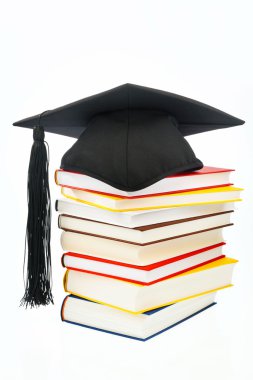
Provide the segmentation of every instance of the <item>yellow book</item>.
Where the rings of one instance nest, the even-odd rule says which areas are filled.
[[[220,290],[231,286],[231,281],[233,269],[237,260],[229,258],[224,258],[182,274],[154,284],[148,286],[115,279],[100,275],[91,274],[73,270],[67,270],[64,277],[64,287],[65,291],[83,298],[135,314],[137,314],[160,307]]]
[[[147,197],[142,197],[131,199],[123,199],[119,197],[101,194],[65,187],[61,188],[62,195],[67,198],[83,203],[110,211],[121,212],[158,209],[178,207],[208,204],[214,204],[240,201],[240,193],[243,189],[231,186],[226,186],[224,187],[220,187],[209,189],[191,191],[171,194],[165,194]]]

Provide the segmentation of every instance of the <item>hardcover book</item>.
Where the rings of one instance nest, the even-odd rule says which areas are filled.
[[[185,272],[224,257],[222,253],[222,246],[226,243],[220,243],[215,245],[186,254],[145,266],[140,266],[127,264],[117,261],[107,260],[71,252],[65,253],[62,257],[62,265],[69,269],[76,270],[83,272],[96,274],[133,282],[145,285],[149,285]]]
[[[226,186],[231,185],[230,180],[230,175],[233,170],[229,169],[210,167],[207,166],[197,171],[187,172],[182,173],[172,176],[167,177],[141,190],[129,192],[118,189],[109,185],[104,182],[89,176],[79,173],[62,170],[56,170],[55,175],[55,181],[57,185],[68,187],[94,192],[132,198],[136,197],[181,191],[185,191],[222,186]]]
[[[151,225],[166,222],[204,216],[234,210],[234,202],[203,205],[185,206],[183,207],[153,210],[143,210],[132,212],[114,212],[90,206],[83,203],[61,199],[56,201],[55,207],[57,212],[73,216],[92,220],[124,227],[133,228],[147,225]]]
[[[135,265],[147,265],[168,259],[211,246],[223,242],[222,227],[218,227],[209,230],[169,239],[156,243],[142,245],[138,244],[122,242],[114,239],[88,235],[66,231],[63,231],[61,238],[61,243],[63,250],[100,258],[112,260]]]
[[[209,189],[191,191],[180,193],[175,193],[159,195],[155,196],[124,199],[118,197],[89,192],[66,187],[61,188],[62,195],[65,197],[79,202],[111,211],[118,212],[146,210],[188,206],[202,204],[207,204],[231,202],[235,202],[240,201],[240,193],[242,189],[231,186],[224,187],[220,187]]]
[[[201,296],[156,309],[136,315],[109,307],[108,306],[93,302],[71,295],[65,298],[62,305],[61,316],[63,321],[76,325],[129,338],[145,341],[156,336],[196,315],[214,305],[215,293],[205,295]]]
[[[219,226],[230,225],[230,218],[232,211],[226,212],[189,218],[143,226],[132,228],[128,228],[97,221],[90,220],[65,214],[59,215],[58,224],[60,228],[66,231],[78,232],[89,235],[102,237],[101,236],[115,239],[126,242],[130,242],[138,244],[147,244],[156,242],[174,237],[210,229]]]
[[[64,282],[65,291],[78,296],[84,298],[135,314],[142,313],[146,311],[198,296],[214,292],[221,289],[231,286],[231,279],[234,266],[237,261],[230,258],[223,258],[204,266],[148,286],[97,275],[73,270],[67,270],[65,275]]]

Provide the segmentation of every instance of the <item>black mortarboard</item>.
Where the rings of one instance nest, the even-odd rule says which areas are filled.
[[[28,175],[28,194],[29,204],[27,230],[28,264],[34,260],[34,251],[44,251],[43,259],[40,264],[36,262],[31,264],[30,286],[28,278],[27,289],[24,299],[24,304],[46,304],[52,301],[50,287],[49,269],[51,265],[50,260],[50,195],[48,185],[48,164],[44,139],[44,131],[77,138],[76,142],[64,155],[61,162],[61,169],[79,172],[103,181],[112,186],[122,190],[135,191],[146,187],[167,176],[186,171],[198,170],[203,166],[202,162],[197,158],[184,136],[243,124],[243,121],[219,110],[191,99],[156,89],[130,84],[123,85],[52,110],[16,122],[12,125],[34,129],[34,144],[32,150]],[[36,293],[38,281],[42,284],[40,291]]]

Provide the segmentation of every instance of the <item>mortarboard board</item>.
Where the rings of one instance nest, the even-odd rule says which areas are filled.
[[[26,290],[22,303],[33,306],[53,302],[51,291],[50,225],[51,214],[50,197],[48,182],[48,170],[47,147],[44,143],[44,131],[77,138],[76,142],[62,157],[61,168],[65,170],[74,171],[91,176],[121,190],[134,191],[142,189],[167,176],[182,172],[201,169],[203,165],[201,161],[197,159],[185,136],[243,124],[243,121],[217,109],[191,99],[156,89],[130,84],[123,85],[69,104],[16,122],[12,125],[33,129],[34,143],[32,148],[28,173],[28,215],[26,236],[28,263]]]

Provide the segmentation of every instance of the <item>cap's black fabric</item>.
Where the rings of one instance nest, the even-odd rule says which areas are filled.
[[[64,155],[61,162],[61,169],[80,172],[101,180],[121,190],[135,191],[148,186],[165,176],[178,172],[201,169],[203,165],[195,156],[189,144],[178,130],[176,120],[164,112],[153,110],[142,110],[131,109],[100,114],[92,118],[87,128],[71,148]]]
[[[42,117],[38,115],[17,122],[13,125],[28,128],[33,128],[41,117],[41,124],[45,131],[78,138],[77,142],[72,147],[62,158],[61,167],[66,170],[77,171],[101,180],[121,190],[132,191],[138,190],[148,186],[166,176],[184,171],[200,169],[203,165],[195,156],[191,148],[183,136],[243,124],[243,121],[202,103],[181,96],[150,88],[131,84],[126,84],[53,110],[45,112]]]
[[[180,131],[184,136],[216,129],[229,127],[243,124],[243,121],[219,110],[194,100],[164,91],[132,84],[125,84],[106,91],[46,112],[43,116],[41,122],[45,131],[78,138],[86,127],[89,120],[96,114],[106,112],[119,110],[128,108],[147,109],[155,109],[164,111],[177,119]],[[41,114],[17,121],[12,125],[28,128],[32,128],[37,125]]]

